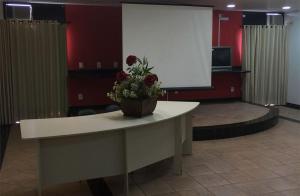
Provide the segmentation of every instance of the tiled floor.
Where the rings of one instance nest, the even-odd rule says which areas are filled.
[[[229,139],[193,142],[193,155],[184,157],[184,170],[182,176],[172,175],[171,160],[167,160],[160,163],[143,169],[136,172],[131,175],[130,187],[130,196],[137,196],[153,195],[160,196],[206,196],[210,195],[231,196],[244,196],[242,195],[255,196],[300,195],[300,124],[284,120],[280,120],[278,125],[267,131],[252,135]],[[16,127],[11,134],[2,170],[0,172],[0,196],[35,196],[36,180],[36,159],[37,155],[34,141],[21,141],[19,131]],[[76,182],[46,189],[43,195],[50,196],[91,196],[86,182]],[[122,191],[122,177],[106,178],[107,182],[112,189],[115,195],[119,195]]]
[[[36,143],[31,141],[27,141],[21,140],[20,135],[20,131],[16,125],[11,131],[2,168],[0,171],[0,196],[36,196],[36,188],[37,178],[36,174],[37,162],[37,152]],[[47,189],[44,193],[45,196],[91,196],[89,189],[85,182],[75,183],[59,186],[49,189]]]
[[[300,109],[296,109],[288,107],[282,106],[278,107],[280,108],[280,116],[286,117],[289,118],[300,121]]]

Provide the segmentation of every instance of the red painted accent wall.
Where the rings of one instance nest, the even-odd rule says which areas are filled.
[[[66,5],[66,19],[69,23],[67,29],[67,39],[68,67],[70,70],[78,69],[78,62],[83,62],[85,68],[91,69],[96,68],[97,61],[101,61],[102,67],[111,68],[116,60],[120,65],[122,61],[122,12],[120,7],[85,6],[79,5]],[[113,87],[114,76],[108,77],[103,77],[95,75],[84,75],[80,76],[69,76],[68,82],[69,102],[69,106],[79,106],[102,105],[109,104],[112,102],[106,97],[106,93]],[[226,73],[214,73],[212,77],[213,90],[191,91],[180,91],[176,93],[169,93],[169,100],[190,100],[205,99],[228,98],[237,98],[241,97],[241,78],[240,74]],[[213,18],[213,45],[217,45],[218,15],[222,13],[224,17],[229,17],[229,21],[223,21],[221,27],[222,36],[221,37],[221,46],[233,46],[233,66],[241,65],[241,38],[242,12],[214,11]],[[79,93],[83,94],[83,100],[79,101],[78,96]],[[233,92],[229,91],[232,87],[236,90]]]
[[[84,66],[84,69],[96,69],[98,60],[100,61],[103,68],[113,68],[114,63],[117,62],[121,67],[122,57],[122,14],[121,7],[86,6],[82,5],[66,5],[66,21],[68,22],[67,29],[67,47],[68,69],[71,70],[75,70],[79,68],[78,62],[83,62]],[[69,106],[76,106],[103,105],[113,103],[106,97],[106,93],[110,91],[114,81],[114,74],[110,77],[102,77],[96,74],[94,75],[83,74],[82,76],[75,76],[69,75],[68,80],[68,90]],[[83,100],[78,100],[78,94],[83,94]]]
[[[223,17],[227,17],[230,19],[227,21],[221,21],[220,30],[221,30],[221,34],[220,45],[223,46],[228,46],[232,47],[233,59],[232,65],[235,66],[240,66],[242,63],[242,27],[241,29],[242,23],[242,12],[238,11],[223,11],[217,10],[213,12],[213,46],[217,46],[218,44],[218,31],[219,27],[218,24],[218,20],[220,13]]]
[[[68,83],[69,87],[68,89],[69,95],[69,102],[70,106],[81,106],[102,105],[111,104],[112,102],[111,100],[107,98],[106,93],[110,91],[114,82],[114,77],[111,77],[99,78],[96,76],[90,76],[92,77],[84,76],[78,76],[71,78],[69,77]],[[78,95],[79,93],[83,95],[83,100],[78,101]]]
[[[82,5],[66,5],[66,19],[68,23],[67,29],[68,61],[69,69],[78,69],[78,62],[83,62],[85,68],[96,68],[97,61],[101,61],[103,67],[110,68],[116,60],[121,66],[122,56],[122,14],[121,7],[86,6]]]

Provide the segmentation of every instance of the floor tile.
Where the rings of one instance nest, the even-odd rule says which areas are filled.
[[[248,195],[255,196],[256,196],[272,192],[274,192],[274,190],[269,186],[260,182],[261,181],[253,181],[255,182],[250,182],[235,184],[235,186],[239,188],[241,190]]]
[[[138,187],[147,195],[151,195],[166,194],[170,194],[175,192],[175,190],[171,188],[171,187],[168,183],[164,181],[156,180],[157,181],[153,181],[142,184],[139,184]]]
[[[211,191],[215,196],[247,196],[243,191],[236,186],[231,184],[230,185],[226,185],[222,186],[212,187],[208,188],[210,192]]]
[[[222,173],[218,174],[220,175],[230,182],[233,183],[240,183],[252,181],[254,180],[254,178],[247,174],[239,170],[237,170],[230,172],[226,173]]]
[[[202,175],[196,176],[194,177],[196,181],[205,187],[218,186],[229,184],[230,182],[226,180],[226,179],[221,176],[217,174],[204,174],[206,175]]]
[[[300,174],[300,164],[289,164],[291,165],[286,165],[278,166],[270,168],[271,171],[276,174],[280,176],[285,176],[297,174]]]
[[[258,168],[256,168],[241,170],[242,171],[250,176],[254,179],[259,180],[274,178],[278,177],[280,176],[274,173],[270,170],[262,167]]]
[[[194,190],[178,191],[178,192],[180,196],[213,196],[215,195],[207,190],[204,189],[200,191],[199,190],[197,191],[198,190]]]
[[[187,173],[187,174],[191,176],[195,176],[205,174],[211,174],[215,172],[209,168],[205,165],[203,164],[198,165],[193,167],[190,167],[183,170]]]
[[[297,184],[294,182],[286,178],[282,177],[278,178],[276,178],[270,179],[264,182],[264,183],[270,187],[275,191],[282,191],[292,189],[300,188],[299,184]]]
[[[281,192],[283,194],[281,195],[288,196],[299,196],[300,194],[300,189],[292,189],[294,190],[289,190]]]
[[[169,181],[165,181],[170,185],[170,187],[176,191],[185,190],[192,190],[198,186],[200,185],[191,177],[180,177],[182,178],[177,178]]]

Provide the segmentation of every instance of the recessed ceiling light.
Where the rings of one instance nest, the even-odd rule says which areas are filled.
[[[287,10],[291,9],[291,6],[283,6],[282,8],[283,10]]]
[[[280,13],[267,13],[268,16],[275,16],[282,15]]]
[[[8,6],[19,7],[31,7],[31,5],[29,4],[22,4],[12,3],[8,3],[4,5]]]
[[[227,8],[235,8],[237,6],[234,4],[229,4],[228,3]]]

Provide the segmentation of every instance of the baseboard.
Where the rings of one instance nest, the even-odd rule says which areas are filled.
[[[288,107],[296,109],[300,109],[300,105],[289,103],[288,104],[287,102],[286,107]]]

